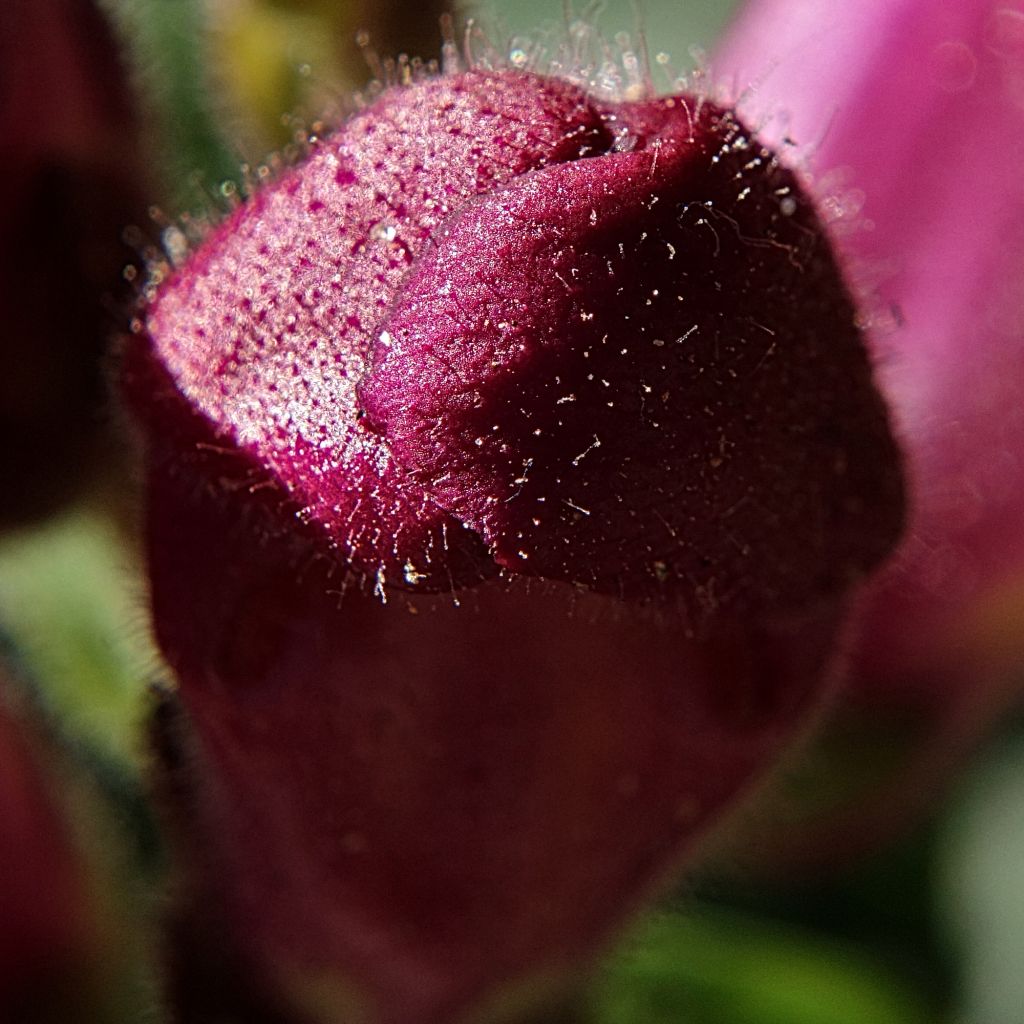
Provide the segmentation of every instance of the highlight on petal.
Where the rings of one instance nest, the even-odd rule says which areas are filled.
[[[1024,661],[1024,386],[1024,194],[1019,171],[1024,154],[1024,6],[987,0],[904,0],[844,5],[773,0],[748,6],[735,23],[714,61],[716,74],[748,93],[740,106],[771,136],[797,143],[788,160],[807,168],[827,192],[840,173],[846,190],[825,197],[853,226],[835,236],[846,265],[862,283],[865,319],[879,374],[908,463],[910,526],[895,559],[871,586],[859,619],[851,680],[833,730],[838,737],[853,729],[866,737],[862,756],[872,758],[877,737],[903,722],[905,753],[899,766],[827,811],[816,807],[806,816],[811,838],[788,829],[777,837],[792,858],[846,856],[862,843],[909,822],[959,756],[1018,695]]]
[[[855,325],[855,311],[814,212],[793,178],[732,113],[693,96],[637,103],[602,102],[568,82],[515,71],[469,71],[390,90],[225,220],[150,296],[144,324],[126,346],[123,385],[145,433],[148,543],[156,637],[177,679],[193,745],[179,772],[177,827],[192,839],[192,891],[211,895],[208,926],[274,991],[300,1003],[309,1018],[440,1024],[473,1012],[488,1020],[561,990],[694,849],[706,830],[798,733],[830,687],[833,654],[851,593],[893,545],[903,523],[900,463]]]

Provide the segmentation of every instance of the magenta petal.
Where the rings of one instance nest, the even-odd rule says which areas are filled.
[[[887,552],[901,525],[901,483],[886,414],[873,389],[845,286],[793,181],[736,121],[706,105],[694,115],[687,100],[600,108],[578,88],[536,76],[470,73],[387,96],[218,228],[189,264],[164,287],[147,315],[151,352],[135,352],[139,384],[140,410],[165,436],[209,422],[209,444],[238,448],[255,462],[244,486],[282,485],[294,515],[321,532],[355,577],[382,591],[393,585],[434,592],[477,581],[504,569],[639,597],[688,595],[693,629],[719,609],[799,607],[846,588]],[[629,152],[615,152],[612,124],[630,133]],[[151,391],[168,396],[153,409]]]
[[[740,84],[759,79],[752,105],[778,114],[818,174],[844,167],[850,186],[863,191],[866,226],[839,239],[854,269],[885,261],[878,305],[895,307],[902,325],[873,331],[880,376],[910,458],[914,528],[880,590],[879,601],[892,600],[904,608],[900,616],[871,615],[871,645],[883,657],[912,658],[918,645],[942,640],[942,628],[999,587],[1016,581],[1024,564],[1024,410],[1019,400],[1024,381],[1020,288],[1024,251],[1024,193],[1019,172],[1024,153],[1024,67],[1020,45],[1024,12],[983,2],[959,0],[903,0],[816,7],[797,0],[754,5],[733,29],[715,63]],[[769,121],[767,132],[784,129]]]
[[[876,285],[865,306],[874,311],[872,337],[880,374],[908,460],[911,495],[910,530],[891,567],[875,582],[863,612],[848,698],[851,714],[910,719],[919,759],[904,766],[907,791],[889,780],[858,798],[866,815],[873,800],[889,827],[921,802],[916,794],[930,792],[954,758],[1020,690],[1013,681],[1024,661],[1024,373],[1024,191],[1020,173],[1024,150],[1024,7],[973,0],[884,0],[842,5],[778,0],[751,5],[734,25],[715,61],[716,72],[741,88],[756,83],[744,106],[766,118],[766,132],[795,140],[797,154],[823,182],[840,169],[855,201],[863,202],[860,225],[837,239],[851,269]],[[867,835],[862,823],[844,822],[850,835]]]

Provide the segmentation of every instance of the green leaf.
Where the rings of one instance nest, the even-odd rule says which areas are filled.
[[[730,912],[705,908],[684,914],[661,913],[649,919],[609,963],[593,997],[594,1024],[857,1024],[921,1024],[933,1020],[922,999],[856,948]]]

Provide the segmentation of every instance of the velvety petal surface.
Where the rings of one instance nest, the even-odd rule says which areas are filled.
[[[873,394],[844,285],[819,241],[814,215],[770,155],[724,110],[676,97],[615,108],[616,125],[630,133],[628,150],[543,168],[485,196],[450,219],[404,281],[378,337],[369,371],[358,390],[367,425],[388,440],[393,456],[433,498],[483,537],[497,563],[512,573],[564,580],[631,599],[676,599],[696,632],[751,610],[781,612],[843,590],[887,550],[898,527],[899,479],[886,417]]]
[[[147,315],[151,354],[139,353],[146,417],[162,417],[160,429],[182,432],[197,414],[219,438],[252,454],[359,576],[382,591],[389,585],[439,591],[495,574],[499,567],[645,598],[700,594],[708,615],[720,604],[799,607],[844,588],[878,562],[901,527],[901,481],[885,412],[873,390],[848,294],[793,179],[728,114],[683,100],[602,108],[570,84],[526,75],[472,73],[390,94],[223,224],[161,292]],[[151,391],[167,396],[159,411],[148,408]]]

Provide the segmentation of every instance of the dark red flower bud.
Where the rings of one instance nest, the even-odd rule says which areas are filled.
[[[101,357],[115,320],[110,307],[122,283],[122,270],[133,254],[120,238],[125,227],[145,216],[137,134],[125,72],[105,18],[92,0],[6,0],[0,18],[0,161],[4,176],[0,199],[0,414],[0,477],[7,482],[0,504],[0,522],[23,519],[45,510],[67,495],[96,436],[101,402]]]
[[[389,92],[227,219],[156,294],[126,360],[126,390],[147,431],[151,570],[156,631],[199,739],[197,756],[215,780],[193,802],[204,890],[219,893],[218,915],[252,958],[293,989],[339,977],[367,1021],[445,1022],[527,980],[554,984],[579,968],[801,726],[823,692],[848,589],[882,558],[898,535],[903,507],[897,455],[854,323],[854,310],[815,216],[793,179],[729,112],[692,97],[610,105],[565,82],[515,72],[469,72]]]

